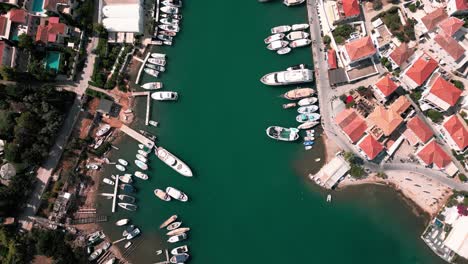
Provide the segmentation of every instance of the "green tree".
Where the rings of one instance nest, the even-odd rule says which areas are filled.
[[[323,42],[325,46],[329,47],[330,43],[331,43],[331,39],[330,36],[326,35],[323,37]]]
[[[468,179],[466,175],[462,173],[459,173],[458,178],[459,176],[459,178],[462,182],[466,182]]]
[[[343,24],[345,25],[338,25],[333,32],[333,37],[334,35],[335,41],[339,44],[345,43],[344,42],[345,40],[349,38],[351,34],[354,30],[352,26],[347,24]]]
[[[429,110],[428,110],[426,114],[427,114],[427,115],[433,122],[438,123],[441,121],[442,121],[443,117],[442,113],[439,112],[435,110],[431,109]]]
[[[0,74],[3,80],[10,81],[12,81],[16,79],[16,70],[13,68],[8,66],[2,65],[0,68]]]
[[[18,47],[22,49],[30,50],[34,47],[34,43],[32,37],[24,33],[18,36]]]
[[[0,111],[0,138],[5,139],[10,139],[12,136],[14,127],[15,127],[14,115],[12,112],[6,111]]]
[[[376,10],[381,10],[383,6],[382,1],[380,0],[375,0],[371,3],[373,3],[373,9]]]
[[[454,86],[461,90],[464,90],[464,85],[461,81],[457,80],[453,80],[451,81],[454,85]]]
[[[94,23],[93,26],[93,31],[100,37],[106,37],[107,35],[107,31],[105,27],[104,28],[103,24],[99,23]]]
[[[351,164],[351,168],[349,173],[352,177],[357,179],[361,179],[365,177],[365,172],[363,167],[359,165],[355,164]]]
[[[414,13],[415,11],[416,13],[417,8],[415,4],[410,4],[408,7],[409,10]]]

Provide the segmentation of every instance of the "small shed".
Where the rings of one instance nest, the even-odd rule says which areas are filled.
[[[109,115],[112,111],[112,110],[114,103],[113,101],[106,99],[100,99],[100,102],[96,111],[103,114],[104,115]]]

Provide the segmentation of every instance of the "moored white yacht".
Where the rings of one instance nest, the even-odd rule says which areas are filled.
[[[283,40],[277,40],[275,41],[274,41],[269,44],[268,43],[267,49],[272,50],[278,50],[287,46],[288,44],[288,42]]]
[[[287,25],[282,25],[280,26],[276,26],[278,27],[271,28],[271,32],[272,34],[283,33],[287,32],[291,30],[291,26]]]
[[[182,175],[187,177],[191,177],[194,175],[193,174],[190,168],[182,161],[171,153],[165,149],[161,147],[159,147],[155,149],[155,153],[157,157],[169,166]]]
[[[313,71],[305,68],[306,69],[301,69],[281,71],[270,73],[265,75],[261,78],[261,82],[267,85],[272,85],[276,86],[281,85],[296,84],[300,83],[313,82]]]

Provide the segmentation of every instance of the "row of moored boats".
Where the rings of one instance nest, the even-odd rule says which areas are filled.
[[[171,46],[178,32],[180,32],[181,26],[182,14],[181,16],[182,0],[166,0],[161,2],[162,5],[159,8],[159,14],[158,21],[156,21],[157,25],[154,30],[154,34],[153,39],[158,43],[165,45]]]
[[[283,55],[289,53],[292,49],[309,45],[312,42],[309,38],[309,33],[304,31],[309,28],[309,24],[303,24],[283,25],[275,27],[271,29],[271,35],[264,39],[264,43],[267,45],[267,49],[278,52],[276,54]]]

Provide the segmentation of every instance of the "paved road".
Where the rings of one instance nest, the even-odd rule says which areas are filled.
[[[356,156],[361,156],[355,146],[349,142],[345,135],[341,133],[341,130],[335,122],[333,117],[332,98],[335,94],[331,88],[328,76],[328,63],[325,59],[325,50],[322,43],[321,30],[317,8],[322,8],[322,2],[319,0],[307,0],[307,5],[310,28],[310,32],[312,43],[312,48],[313,58],[316,76],[316,87],[321,108],[321,122],[327,137],[334,141],[342,150],[353,152]],[[468,185],[457,182],[453,179],[449,178],[443,173],[420,165],[401,163],[393,163],[381,165],[366,161],[364,161],[364,167],[373,172],[378,172],[387,170],[408,171],[418,172],[432,179],[440,182],[454,189],[468,191]]]

